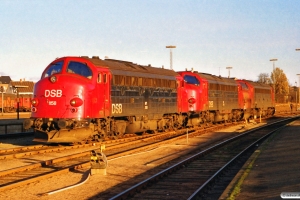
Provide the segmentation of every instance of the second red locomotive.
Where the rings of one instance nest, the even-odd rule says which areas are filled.
[[[31,112],[31,118],[24,121],[24,128],[34,127],[35,131],[35,140],[45,142],[70,143],[102,139],[109,137],[117,137],[127,133],[149,132],[161,131],[189,126],[198,126],[205,123],[240,120],[244,118],[254,117],[259,114],[271,116],[274,112],[274,95],[270,86],[257,84],[249,81],[229,79],[192,71],[176,72],[167,69],[138,65],[130,62],[108,59],[102,60],[97,57],[64,57],[55,60],[45,69],[40,80],[35,84]],[[248,90],[243,86],[247,86]]]

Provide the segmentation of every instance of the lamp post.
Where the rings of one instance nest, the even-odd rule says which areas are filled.
[[[298,87],[299,90],[298,95],[299,93],[299,98],[298,99],[300,104],[300,74],[297,74],[298,77],[299,75],[299,83],[298,81],[299,85],[299,89]],[[298,48],[294,50],[299,51],[300,51],[300,49]],[[296,108],[296,110],[297,110],[297,109]]]
[[[231,69],[233,68],[229,66],[225,68],[228,69],[228,78],[230,78],[230,69]]]
[[[298,103],[300,103],[300,74],[297,74],[297,75],[299,78],[299,83],[298,81],[299,85],[298,89],[299,91],[298,92],[299,98],[298,99]],[[297,110],[297,101],[296,103],[296,112]]]
[[[295,100],[296,106],[296,112],[297,110],[297,101],[298,103],[297,98],[297,82],[295,82],[295,86],[296,98],[296,102]]]
[[[170,69],[172,70],[173,69],[172,62],[172,49],[175,48],[176,48],[176,46],[170,45],[165,47],[170,49]]]
[[[270,59],[271,62],[273,62],[273,78],[274,84],[273,82],[274,88],[275,101],[276,103],[276,88],[274,87],[276,87],[275,72],[275,61],[279,60],[276,58]]]
[[[2,97],[2,102],[1,100],[2,103],[1,108],[2,106],[1,110],[2,114],[3,117],[3,107],[4,99],[3,98],[4,89],[2,85],[0,88],[0,90],[2,94],[1,97],[2,95],[1,99]]]
[[[19,90],[17,89],[22,88],[26,88],[29,86],[16,85],[14,86],[13,87],[14,93],[17,93],[17,118],[19,121],[19,111],[20,113],[19,108],[19,102],[20,104],[19,95]]]

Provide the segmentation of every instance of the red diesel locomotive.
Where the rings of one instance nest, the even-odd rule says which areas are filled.
[[[269,85],[243,80],[236,80],[232,78],[226,78],[209,74],[201,73],[190,71],[183,72],[177,72],[183,77],[184,83],[183,87],[186,91],[180,94],[185,103],[181,106],[185,106],[183,110],[190,112],[188,126],[198,126],[203,123],[208,122],[238,121],[244,119],[255,118],[260,115],[264,117],[273,115],[275,112],[275,107],[274,94],[272,89]]]
[[[54,60],[44,71],[40,80],[35,85],[32,101],[31,118],[24,121],[24,129],[33,127],[35,131],[35,141],[60,143],[64,142],[71,143],[103,139],[107,137],[119,137],[126,133],[151,132],[168,130],[191,126],[199,126],[204,123],[239,120],[246,118],[255,117],[258,113],[264,115],[272,115],[274,111],[274,97],[271,87],[247,81],[230,79],[192,71],[176,72],[167,69],[138,65],[130,62],[108,59],[102,60],[97,57],[65,57]],[[264,94],[258,96],[260,92]],[[247,89],[242,87],[246,85]]]

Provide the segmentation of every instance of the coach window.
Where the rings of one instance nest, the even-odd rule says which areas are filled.
[[[71,61],[68,66],[67,71],[69,73],[79,74],[78,75],[88,78],[89,79],[93,78],[92,77],[92,72],[90,68],[85,64],[77,62]]]
[[[58,62],[51,64],[49,68],[47,70],[42,77],[43,78],[48,77],[54,74],[59,73],[61,72],[63,64],[63,61],[59,61],[61,62]]]
[[[200,84],[199,80],[194,76],[186,75],[184,77],[184,81],[189,84],[192,84],[197,86],[201,85]]]

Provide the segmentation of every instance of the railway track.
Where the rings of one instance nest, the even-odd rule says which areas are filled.
[[[109,199],[193,199],[218,199],[228,184],[232,179],[248,158],[255,150],[261,142],[273,133],[295,119],[296,118],[291,118],[267,125],[251,130],[215,145],[205,150],[195,154],[183,160],[178,161],[174,164],[166,169],[132,186],[127,185],[128,189]]]
[[[18,144],[22,147],[0,149],[0,160],[19,158],[27,156],[57,152],[61,152],[67,150],[82,149],[101,145],[105,145],[111,149],[111,146],[116,145],[121,148],[121,143],[123,143],[122,146],[130,146],[135,143],[140,143],[141,139],[144,142],[148,141],[172,138],[180,137],[186,137],[186,130],[180,130],[178,131],[172,131],[163,133],[149,134],[144,134],[140,136],[133,134],[127,134],[126,137],[119,139],[115,139],[109,140],[102,142],[93,142],[86,144],[77,145],[59,144],[55,145],[55,144],[50,145],[50,144],[27,145]],[[193,134],[201,134],[206,131],[210,131],[217,130],[222,128],[232,126],[238,123],[232,123],[230,124],[220,124],[209,127],[203,127],[189,130],[189,132],[196,132]]]
[[[20,167],[6,170],[0,172],[1,181],[0,184],[0,190],[5,190],[47,178],[51,176],[68,173],[70,171],[72,171],[90,166],[90,150],[97,148],[103,143],[99,143],[94,146],[91,144],[87,144],[86,147],[91,147],[89,150],[78,150],[82,152],[75,154],[74,152],[67,156],[62,156],[58,158],[50,159],[34,163],[30,165]],[[135,139],[131,138],[126,138],[118,140],[107,141],[105,145],[107,146],[105,151],[109,159],[113,159],[119,157],[153,149],[161,145],[170,143],[179,139],[185,138],[187,135],[185,129],[181,132],[176,133],[174,132],[139,136]],[[43,152],[39,147],[30,147],[33,148],[38,148],[32,152],[38,151],[38,153],[29,154],[30,150],[26,153],[22,152],[13,153],[14,156],[6,159],[14,161],[20,158],[32,160],[35,159],[30,157],[34,154],[44,154],[48,152]],[[230,125],[219,124],[209,128],[203,127],[193,132],[189,132],[189,137],[196,137],[207,132],[224,128]],[[64,151],[65,147],[56,147],[57,149],[62,148],[61,150],[57,150],[57,152]],[[54,152],[50,148],[48,153]]]
[[[107,141],[106,143],[99,143],[62,147],[57,147],[40,145],[10,149],[0,150],[0,160],[14,162],[20,158],[35,160],[31,157],[34,155],[43,155],[44,158],[46,153],[61,152],[63,151],[70,150],[73,152],[69,155],[60,157],[36,162],[15,168],[0,171],[0,191],[9,189],[43,179],[56,175],[78,169],[90,166],[90,154],[91,150],[99,149],[101,145],[106,145],[106,150],[108,158],[111,159],[153,149],[161,145],[169,143],[186,137],[186,130],[164,133],[159,134],[145,135],[136,137],[132,137],[116,140]],[[225,127],[222,124],[221,125],[217,125],[207,128],[201,128],[198,130],[190,132],[188,136],[192,137],[209,131],[218,130]],[[79,153],[74,153],[74,149],[81,149]]]

